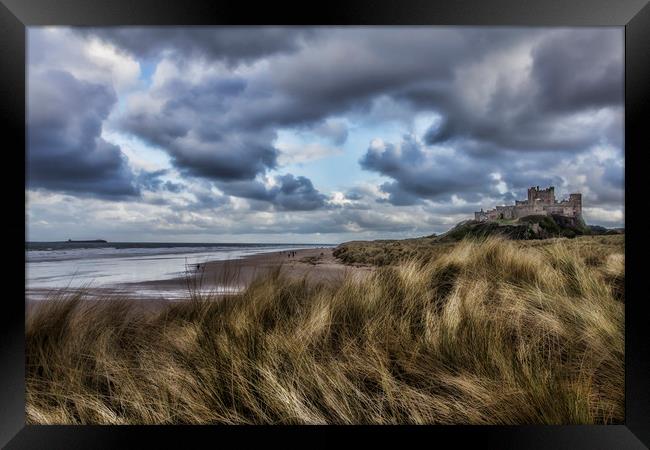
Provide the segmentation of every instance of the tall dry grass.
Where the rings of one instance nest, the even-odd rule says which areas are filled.
[[[135,308],[129,300],[86,301],[80,295],[43,302],[29,313],[26,325],[27,359],[27,416],[30,423],[168,424],[172,423],[281,424],[524,424],[610,423],[624,420],[624,308],[621,287],[624,281],[623,253],[610,253],[595,265],[562,242],[544,246],[519,247],[515,242],[490,239],[481,242],[462,241],[434,259],[423,257],[379,269],[363,281],[349,277],[334,285],[289,281],[279,271],[256,280],[245,292],[218,300],[201,298],[163,306],[157,313]]]

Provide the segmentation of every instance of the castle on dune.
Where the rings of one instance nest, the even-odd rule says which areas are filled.
[[[482,210],[474,213],[476,221],[492,221],[502,219],[515,219],[531,215],[559,215],[567,217],[580,218],[582,214],[582,193],[571,193],[568,200],[556,201],[554,190],[553,186],[540,190],[539,186],[528,188],[528,195],[527,199],[522,201],[516,200],[515,205],[497,206],[493,209],[486,211]]]

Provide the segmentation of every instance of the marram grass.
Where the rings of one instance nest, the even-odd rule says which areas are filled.
[[[155,313],[136,308],[129,300],[85,300],[80,296],[47,300],[31,311],[26,324],[27,422],[49,424],[564,424],[619,423],[624,420],[624,251],[598,254],[597,241],[586,256],[565,239],[545,245],[522,246],[515,242],[490,239],[483,241],[463,241],[428,259],[426,255],[379,268],[363,280],[348,277],[335,284],[315,284],[286,280],[279,271],[257,280],[243,293],[220,299],[191,298],[187,302],[170,304]]]

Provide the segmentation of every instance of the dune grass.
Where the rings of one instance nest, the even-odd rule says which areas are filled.
[[[398,263],[420,258],[431,259],[449,252],[456,244],[455,242],[441,241],[436,237],[423,237],[418,238],[399,240],[352,241],[339,245],[334,251],[334,256],[346,264],[353,265],[368,265],[375,266],[394,265]],[[564,238],[557,238],[534,240],[512,240],[513,244],[520,248],[537,247],[544,247],[560,242],[573,251],[577,251],[581,256],[591,258],[595,264],[600,264],[607,255],[616,252],[623,252],[625,235],[621,234],[606,236],[581,236],[570,239]]]
[[[424,253],[395,265],[381,267],[362,280],[346,277],[340,283],[320,284],[286,280],[279,270],[256,280],[242,293],[217,299],[198,297],[152,310],[134,308],[134,302],[123,299],[88,301],[82,295],[54,298],[31,309],[26,321],[27,413],[28,423],[51,424],[446,424],[566,424],[621,423],[624,418],[624,260],[622,251],[599,250],[598,241],[581,253],[562,240],[545,245],[524,246],[497,238],[478,241],[462,241],[431,257]]]

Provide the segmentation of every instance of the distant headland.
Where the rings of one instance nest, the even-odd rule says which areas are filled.
[[[108,241],[100,239],[90,240],[75,240],[69,239],[65,242],[72,243],[108,243]]]

